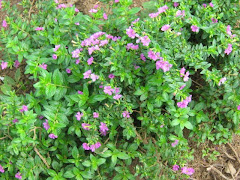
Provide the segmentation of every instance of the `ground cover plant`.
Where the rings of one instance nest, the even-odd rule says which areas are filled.
[[[194,169],[188,166],[188,161],[193,159],[194,151],[189,148],[189,138],[199,143],[209,140],[216,144],[226,143],[230,140],[233,133],[238,133],[240,109],[239,84],[239,30],[233,28],[238,17],[239,5],[237,1],[193,1],[187,0],[177,1],[153,1],[145,4],[143,13],[140,8],[130,8],[132,0],[103,1],[106,9],[111,9],[108,13],[97,5],[90,10],[91,16],[82,14],[73,4],[62,4],[57,1],[43,1],[33,2],[25,0],[19,4],[23,8],[22,12],[11,7],[9,1],[1,1],[1,9],[8,14],[2,22],[0,37],[2,55],[1,69],[16,68],[15,78],[5,77],[1,90],[0,153],[0,177],[6,179],[135,179],[185,179],[194,174]],[[34,90],[22,95],[17,92],[21,87],[18,66],[26,62],[25,72],[33,82]],[[37,10],[32,13],[33,4]]]

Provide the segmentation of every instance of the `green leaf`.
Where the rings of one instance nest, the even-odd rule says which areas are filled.
[[[188,121],[186,122],[185,122],[184,126],[188,129],[192,130],[193,128],[192,124]]]
[[[152,105],[149,101],[147,104],[147,106],[150,112],[153,112],[153,103]]]
[[[17,83],[20,79],[21,75],[20,69],[19,67],[16,71],[14,78]]]
[[[172,121],[171,124],[173,126],[175,126],[179,124],[179,122],[180,124],[179,119],[176,119]]]
[[[112,154],[113,153],[109,150],[106,151],[102,154],[99,155],[103,157],[105,158],[110,157]]]
[[[145,92],[140,89],[139,89],[133,93],[135,94],[133,95],[138,95],[139,96],[143,94]]]
[[[63,77],[59,70],[57,68],[54,72],[52,77],[53,79],[54,84],[61,85],[63,84]]]
[[[46,98],[48,99],[52,97],[56,92],[56,86],[53,84],[48,84],[46,87],[45,94],[46,92]]]
[[[77,158],[79,153],[77,147],[75,145],[72,150],[72,156],[76,159]]]
[[[86,167],[90,167],[91,166],[91,162],[88,160],[85,161],[81,164]]]
[[[77,128],[76,126],[75,133],[78,137],[81,137],[81,131],[78,126]]]
[[[10,77],[9,76],[5,76],[4,78],[4,82],[3,80],[4,84],[5,84],[12,85],[10,86],[15,85],[15,81]]]
[[[127,12],[131,15],[138,13],[141,9],[142,8],[136,7],[129,10],[131,11]]]
[[[94,103],[98,101],[102,101],[102,100],[106,99],[107,96],[105,95],[93,95],[90,97],[88,102],[90,103]]]
[[[98,166],[99,166],[105,163],[107,161],[105,160],[107,159],[101,158],[97,160]]]
[[[117,155],[114,155],[111,157],[112,163],[111,165],[114,167],[116,165],[117,161]]]
[[[65,172],[64,175],[65,178],[73,178],[75,175],[71,172],[73,171],[69,170]]]
[[[1,86],[1,90],[4,94],[9,95],[9,94],[11,90],[11,86],[10,86],[6,84],[5,84]]]
[[[123,152],[119,152],[117,155],[118,158],[121,159],[129,159],[130,158],[127,154]]]
[[[54,171],[55,170],[49,169],[47,170],[49,175],[53,177],[54,177],[58,174]]]

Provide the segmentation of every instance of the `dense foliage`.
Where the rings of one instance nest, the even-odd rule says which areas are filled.
[[[7,1],[1,1],[2,10],[8,14],[2,23],[0,38],[2,53],[1,69],[16,68],[15,78],[5,77],[4,83],[1,87],[0,104],[1,117],[0,126],[0,177],[6,179],[66,179],[136,179],[136,176],[148,179],[183,179],[194,173],[194,169],[188,166],[188,161],[193,159],[194,151],[189,148],[189,139],[198,142],[209,140],[216,144],[228,142],[233,133],[238,133],[240,113],[239,66],[239,31],[235,28],[239,4],[235,1],[214,1],[210,2],[185,0],[172,2],[154,1],[143,4],[144,8],[130,8],[133,0],[105,1],[104,9],[97,6],[90,10],[91,16],[84,15],[73,5],[59,4],[57,0],[37,1],[33,6],[37,9],[33,14],[31,1],[25,0],[19,4],[23,10],[19,11]],[[26,63],[24,73],[29,75],[34,84],[34,90],[24,95],[19,94],[20,72],[18,65]]]

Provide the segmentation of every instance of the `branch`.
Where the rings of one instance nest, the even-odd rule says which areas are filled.
[[[35,145],[34,150],[42,160],[47,167],[49,170],[50,168],[50,167],[47,162],[45,158],[41,155],[36,147]]]

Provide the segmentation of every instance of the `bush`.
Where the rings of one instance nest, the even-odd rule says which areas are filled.
[[[192,159],[194,151],[189,148],[189,137],[198,142],[209,140],[217,144],[228,142],[233,133],[238,133],[240,111],[239,82],[239,68],[238,31],[233,29],[237,19],[235,13],[239,8],[237,1],[209,2],[184,0],[180,2],[148,2],[144,6],[154,10],[148,15],[139,8],[130,8],[132,0],[122,0],[111,3],[107,1],[112,10],[108,15],[104,10],[97,7],[91,10],[91,17],[83,14],[73,6],[68,6],[51,1],[36,2],[37,13],[32,14],[25,11],[32,8],[30,1],[22,1],[23,12],[21,17],[17,9],[13,14],[9,2],[2,1],[3,8],[10,14],[3,22],[1,33],[1,43],[4,47],[3,54],[2,69],[18,67],[18,63],[26,63],[25,74],[30,74],[30,79],[34,80],[34,90],[25,95],[18,95],[11,85],[18,84],[19,69],[15,79],[6,77],[2,86],[1,105],[2,120],[0,124],[1,130],[1,178],[8,179],[15,177],[19,179],[134,179],[138,176],[142,178],[167,179],[185,178],[194,173],[194,169],[187,166],[187,161]],[[176,173],[180,166],[183,174]]]

